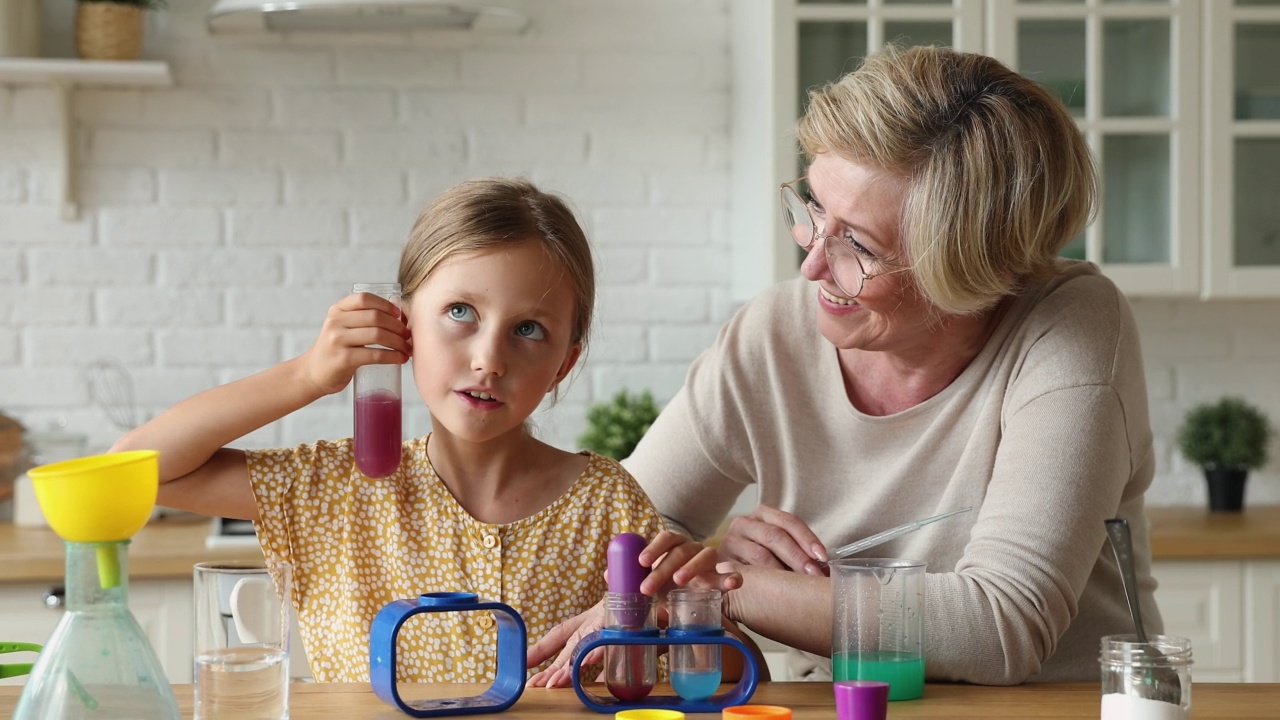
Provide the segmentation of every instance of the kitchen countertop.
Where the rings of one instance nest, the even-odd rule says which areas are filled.
[[[1153,560],[1215,559],[1280,559],[1280,505],[1260,505],[1246,508],[1240,513],[1212,513],[1202,506],[1186,507],[1147,507],[1146,513],[1151,522],[1150,534]]]
[[[889,715],[895,718],[1041,718],[1097,720],[1100,703],[1099,683],[1067,684],[1027,684],[1011,687],[929,684],[920,700],[889,703]],[[408,717],[378,700],[368,684],[296,683],[291,685],[290,716],[293,720],[318,720],[331,718],[347,720],[374,719],[390,720]],[[1280,697],[1280,684],[1194,684],[1193,711],[1196,720],[1236,719],[1249,720],[1275,719]],[[778,705],[790,708],[796,720],[824,720],[834,717],[834,698],[831,683],[819,682],[761,683],[749,703],[753,705]],[[500,716],[511,720],[566,717],[607,718],[584,707],[571,688],[549,690],[529,687],[515,704]],[[413,684],[400,687],[405,699],[450,698],[478,694],[486,688],[482,685],[447,685]],[[193,686],[173,686],[183,718],[193,716]],[[21,687],[0,687],[0,715],[13,713]],[[690,718],[719,718],[719,714],[690,714]],[[669,685],[661,692],[671,695]]]
[[[204,516],[187,515],[150,523],[134,537],[128,551],[129,577],[133,579],[191,577],[192,565],[197,562],[219,560],[262,560],[261,550],[255,544],[207,549],[204,544],[211,527],[211,518]],[[63,579],[65,572],[64,542],[49,529],[21,527],[3,522],[0,526],[0,583],[57,581]]]
[[[1151,523],[1152,556],[1157,560],[1208,559],[1280,559],[1280,505],[1248,507],[1241,513],[1211,513],[1202,507],[1151,507],[1146,510]],[[261,551],[253,545],[207,549],[204,544],[212,522],[206,517],[188,515],[150,523],[134,538],[129,550],[130,576],[134,578],[189,577],[193,563],[208,560],[261,559]],[[63,542],[49,529],[24,528],[0,522],[0,582],[52,581],[64,576]]]

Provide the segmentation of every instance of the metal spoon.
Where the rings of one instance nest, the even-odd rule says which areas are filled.
[[[1145,655],[1148,663],[1159,665],[1164,656],[1156,646],[1148,641],[1141,618],[1130,530],[1127,519],[1107,519],[1105,525],[1121,575],[1122,582],[1139,644],[1133,646],[1135,659]],[[1148,667],[1144,672],[1134,672],[1126,675],[1129,681],[1126,693],[1148,699],[1180,705],[1182,693],[1179,673],[1172,667]]]

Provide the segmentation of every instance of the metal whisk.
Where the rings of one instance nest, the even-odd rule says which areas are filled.
[[[90,400],[105,413],[109,421],[118,429],[122,431],[131,430],[137,426],[137,415],[132,377],[123,366],[112,360],[100,359],[89,364],[85,369],[83,375],[86,382]]]

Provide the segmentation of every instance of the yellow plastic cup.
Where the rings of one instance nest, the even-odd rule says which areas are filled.
[[[86,543],[123,541],[132,538],[146,523],[155,505],[158,488],[158,450],[139,450],[91,456],[39,466],[28,471],[39,504],[51,528],[66,541]]]
[[[615,720],[685,720],[685,713],[678,711],[666,709],[630,709],[621,711],[615,713]]]

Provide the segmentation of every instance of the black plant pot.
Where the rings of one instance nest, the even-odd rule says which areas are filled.
[[[1209,501],[1210,510],[1216,512],[1240,512],[1243,508],[1244,490],[1248,473],[1247,469],[1237,468],[1205,468],[1204,472],[1208,487]]]

